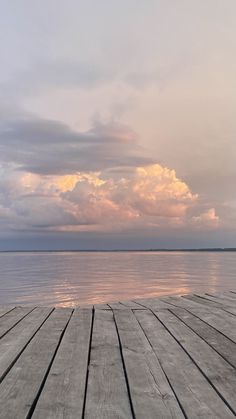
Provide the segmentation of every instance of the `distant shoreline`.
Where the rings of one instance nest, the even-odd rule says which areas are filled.
[[[61,250],[63,249],[57,250],[19,250],[0,250],[0,253],[110,253],[121,252],[125,253],[132,252],[170,252],[236,252],[236,248],[179,248],[175,248],[171,249],[167,248],[152,248],[148,249],[100,249],[102,250],[96,249],[69,249]]]

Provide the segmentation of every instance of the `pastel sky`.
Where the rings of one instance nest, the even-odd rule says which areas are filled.
[[[236,0],[85,0],[10,0],[0,0],[0,52],[1,56],[0,77],[0,249],[95,249],[236,246],[236,24]]]

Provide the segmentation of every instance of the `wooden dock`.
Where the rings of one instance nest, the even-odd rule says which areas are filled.
[[[165,297],[113,303],[84,308],[7,307],[0,306],[0,419],[77,419],[82,418],[97,419],[212,418],[226,419],[236,417],[236,291],[228,291],[220,295],[206,294],[187,295],[180,297]]]

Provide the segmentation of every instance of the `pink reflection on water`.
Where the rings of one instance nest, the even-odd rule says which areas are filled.
[[[94,304],[142,298],[187,294],[195,292],[216,292],[225,289],[236,289],[236,253],[203,252],[175,252],[171,253],[165,252],[121,252],[105,253],[99,252],[93,253],[89,252],[77,253],[61,252],[63,253],[44,253],[0,254],[1,273],[0,292],[0,303],[8,303],[50,305],[69,307],[88,304]]]

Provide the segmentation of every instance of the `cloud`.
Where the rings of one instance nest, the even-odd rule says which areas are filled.
[[[154,229],[181,228],[218,227],[219,217],[212,208],[199,211],[198,195],[192,192],[188,184],[179,178],[174,170],[157,163],[151,158],[144,155],[144,150],[138,146],[138,137],[128,126],[112,122],[104,124],[98,122],[86,132],[78,132],[57,121],[45,120],[19,110],[0,109],[0,222],[2,229],[10,231],[106,231]]]
[[[194,224],[201,227],[205,226],[209,228],[217,228],[219,225],[220,219],[218,215],[216,213],[215,208],[211,208],[209,209],[197,216],[192,217],[192,220],[193,224]]]
[[[178,225],[185,223],[188,209],[195,205],[197,196],[191,192],[188,186],[176,176],[175,171],[157,164],[135,167],[133,171],[122,176],[108,177],[108,173],[94,172],[78,172],[72,175],[42,175],[22,172],[8,171],[4,181],[0,182],[0,203],[9,213],[4,215],[12,229],[25,230],[82,231],[115,230],[134,228],[135,226],[139,229],[152,225]]]
[[[127,227],[136,225],[139,226],[144,226],[151,221],[162,218],[167,219],[177,219],[185,217],[187,209],[196,202],[197,196],[191,193],[187,185],[182,181],[176,177],[175,171],[164,167],[158,164],[141,167],[137,167],[131,175],[117,179],[108,179],[104,181],[102,177],[91,177],[82,175],[73,189],[62,194],[65,199],[76,205],[78,218],[95,224],[108,225],[115,229],[115,222],[118,226],[122,225]]]
[[[144,150],[138,146],[135,133],[127,126],[112,122],[105,125],[97,122],[91,129],[85,132],[79,132],[71,130],[68,126],[57,121],[42,119],[26,113],[14,113],[12,114],[4,112],[0,113],[0,155],[1,163],[9,163],[13,164],[21,170],[34,173],[52,175],[74,173],[78,171],[91,171],[102,170],[117,167],[135,167],[139,165],[150,163],[153,160],[144,156]]]

